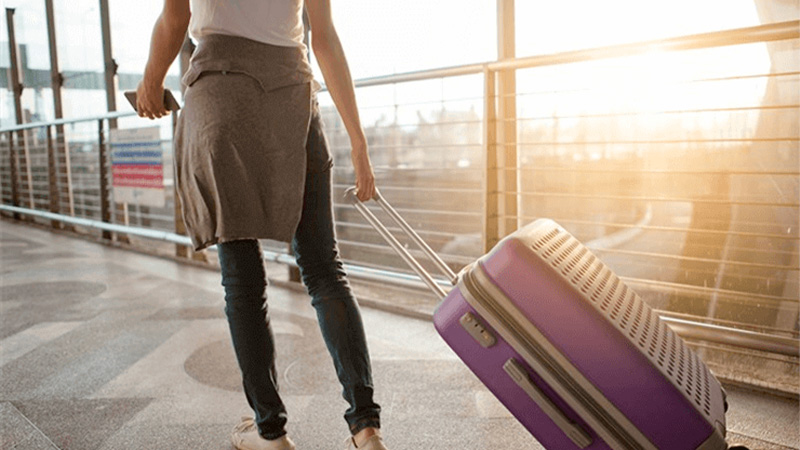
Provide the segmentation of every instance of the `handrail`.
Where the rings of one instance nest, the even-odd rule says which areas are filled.
[[[800,38],[800,20],[796,20],[750,27],[690,35],[666,39],[616,45],[571,51],[554,54],[519,58],[496,62],[488,65],[489,69],[494,71],[529,68],[632,56],[655,52],[667,52],[702,49]]]
[[[479,74],[486,70],[499,71],[565,64],[638,55],[653,52],[666,52],[712,48],[751,43],[765,42],[800,38],[800,19],[751,27],[734,29],[641,42],[615,45],[497,61],[478,63],[365,78],[355,81],[355,87],[368,87],[449,77]],[[113,112],[102,115],[77,119],[63,119],[47,122],[39,122],[8,127],[0,129],[0,133],[11,132],[53,125],[64,125],[72,123],[134,116],[135,112]]]
[[[29,129],[51,126],[67,125],[82,122],[88,122],[136,116],[138,114],[134,111],[116,111],[100,115],[71,119],[61,119],[50,121],[28,123],[28,124],[17,125],[0,129],[0,133],[14,132]]]
[[[737,346],[742,348],[779,354],[792,357],[800,356],[800,340],[792,338],[691,321],[670,317],[661,317],[675,332],[683,337],[697,339],[704,341]],[[55,220],[101,230],[111,231],[184,245],[191,245],[190,238],[174,233],[115,224],[88,219],[68,216],[43,211],[0,204],[0,211],[4,211]],[[346,269],[351,275],[365,279],[402,284],[417,284],[408,275],[353,265],[346,265]],[[270,261],[296,266],[296,261],[290,255],[268,251],[262,251],[263,256]],[[444,287],[451,286],[447,280],[435,279],[436,284]]]
[[[789,337],[779,336],[739,329],[669,317],[661,317],[661,320],[667,323],[674,332],[686,339],[694,339],[762,351],[796,357],[800,355],[800,340]]]

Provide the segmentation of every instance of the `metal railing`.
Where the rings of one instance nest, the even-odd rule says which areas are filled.
[[[696,339],[789,356],[797,356],[799,343],[796,339],[707,324],[662,315],[662,320],[684,338]],[[191,239],[186,236],[173,233],[136,227],[133,227],[74,217],[0,204],[0,211],[57,221],[99,230],[126,234],[186,246],[192,246]],[[349,274],[357,278],[388,283],[417,286],[423,282],[416,277],[411,277],[395,272],[348,264],[346,268]],[[265,260],[297,267],[297,263],[293,257],[285,253],[266,250],[261,252]],[[452,286],[449,280],[430,278],[430,287],[437,286],[438,292],[443,295],[444,289]],[[210,251],[216,251],[216,246],[211,246]]]
[[[754,144],[770,153],[797,154],[798,134],[753,136],[597,138],[589,136],[577,139],[546,135],[525,125],[542,123],[551,130],[560,130],[559,121],[609,121],[618,124],[632,118],[677,117],[706,122],[704,115],[771,114],[781,122],[796,116],[800,101],[790,95],[774,104],[664,108],[660,110],[586,111],[555,114],[508,114],[502,104],[512,99],[521,107],[528,97],[594,95],[603,88],[581,86],[549,90],[546,84],[532,92],[508,94],[497,90],[499,73],[515,73],[519,77],[542,69],[566,68],[657,53],[680,53],[769,43],[798,42],[800,22],[792,21],[755,27],[645,42],[370,78],[356,81],[359,91],[409,83],[465,77],[475,85],[475,95],[429,103],[438,120],[403,122],[397,114],[393,122],[368,126],[379,184],[386,195],[453,268],[459,268],[521,223],[546,215],[558,221],[595,250],[681,332],[691,338],[794,357],[798,356],[797,303],[796,294],[798,231],[763,219],[764,212],[798,216],[797,165],[751,166],[745,157],[740,167],[694,167],[641,148],[690,148],[716,159],[726,152],[749,152]],[[135,116],[131,112],[16,126],[0,129],[4,212],[101,230],[108,239],[111,232],[174,243],[187,255],[188,238],[174,232],[122,225],[105,179],[87,189],[77,215],[72,199],[77,180],[97,176],[56,172],[71,165],[69,159],[50,154],[46,158],[41,147],[18,166],[20,143],[27,145],[29,132],[45,128],[48,138],[54,129],[79,123],[97,123],[98,139],[88,153],[99,170],[109,129],[108,120]],[[335,205],[340,243],[351,274],[385,282],[416,284],[388,247],[357,218],[351,206],[340,201]],[[735,74],[674,82],[681,89],[710,87],[754,79],[798,83],[800,68],[776,69],[775,64],[764,73]],[[324,108],[329,139],[337,161],[346,161],[349,150],[345,133],[332,108]],[[764,177],[772,190],[756,194],[739,192],[731,185],[746,177]],[[732,305],[771,316],[762,323],[732,320]],[[160,219],[164,227],[178,227],[171,202],[164,211],[146,214],[148,220]],[[344,163],[335,172],[337,201],[353,174]],[[264,253],[269,260],[292,265],[294,261],[277,245]],[[47,151],[76,155],[70,144],[58,147],[59,133],[47,140]],[[448,111],[445,105],[463,103],[481,106],[475,111]],[[784,293],[763,287],[780,278]],[[591,149],[605,147],[608,155],[594,160]],[[374,106],[375,112],[400,109],[400,104]],[[660,192],[657,186],[673,182],[672,192]],[[758,249],[752,242],[767,242],[774,250]],[[722,224],[714,215],[721,210],[729,216]],[[635,247],[637,239],[650,241],[649,247]],[[693,181],[699,183],[698,192],[684,188]],[[589,155],[579,161],[564,156]],[[770,259],[772,253],[780,255],[778,263]],[[50,196],[58,191],[56,204]]]

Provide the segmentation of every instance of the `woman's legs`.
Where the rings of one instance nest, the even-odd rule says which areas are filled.
[[[222,283],[225,289],[226,313],[236,356],[242,373],[244,389],[248,402],[255,412],[255,419],[260,435],[269,440],[276,439],[286,434],[284,428],[287,421],[286,410],[278,394],[277,378],[276,373],[274,340],[266,308],[266,288],[267,284],[259,242],[255,240],[238,240],[218,244],[219,259],[222,273]]]
[[[321,331],[334,363],[338,377],[343,387],[343,396],[351,405],[344,416],[353,435],[366,428],[379,428],[380,406],[373,401],[373,388],[370,362],[362,320],[357,304],[346,278],[335,238],[331,186],[332,177],[330,165],[325,163],[328,153],[318,110],[314,107],[308,140],[309,168],[306,181],[302,215],[292,245],[304,282],[312,299],[312,304],[316,310]],[[320,167],[322,171],[316,172],[314,167]]]
[[[339,257],[334,230],[329,154],[321,127],[318,109],[314,108],[308,140],[309,170],[306,180],[302,215],[292,245],[304,281],[316,310],[321,331],[343,388],[343,396],[351,406],[344,415],[352,434],[369,433],[380,426],[380,407],[374,402],[370,361],[361,316]],[[278,394],[274,342],[266,307],[266,277],[258,240],[238,240],[218,244],[223,286],[225,290],[226,310],[234,348],[242,374],[246,398],[256,414],[256,422],[262,437],[272,440],[285,434],[286,410]]]

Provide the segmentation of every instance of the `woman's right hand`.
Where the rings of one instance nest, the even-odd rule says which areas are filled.
[[[153,32],[150,45],[150,51],[143,78],[137,88],[137,103],[136,108],[139,116],[153,119],[162,117],[169,114],[164,104],[164,80],[170,66],[179,52],[184,41],[191,17],[190,0],[164,0],[163,9],[153,28]]]
[[[160,118],[170,113],[166,108],[164,103],[164,88],[163,84],[158,85],[155,83],[147,83],[144,78],[139,84],[137,88],[137,112],[140,117],[146,117],[150,119]]]

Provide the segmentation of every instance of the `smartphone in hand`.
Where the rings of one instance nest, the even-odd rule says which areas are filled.
[[[166,110],[175,112],[179,110],[180,106],[169,89],[164,89],[164,105]],[[124,95],[131,105],[136,112],[137,110],[137,95],[136,91],[125,91]]]

